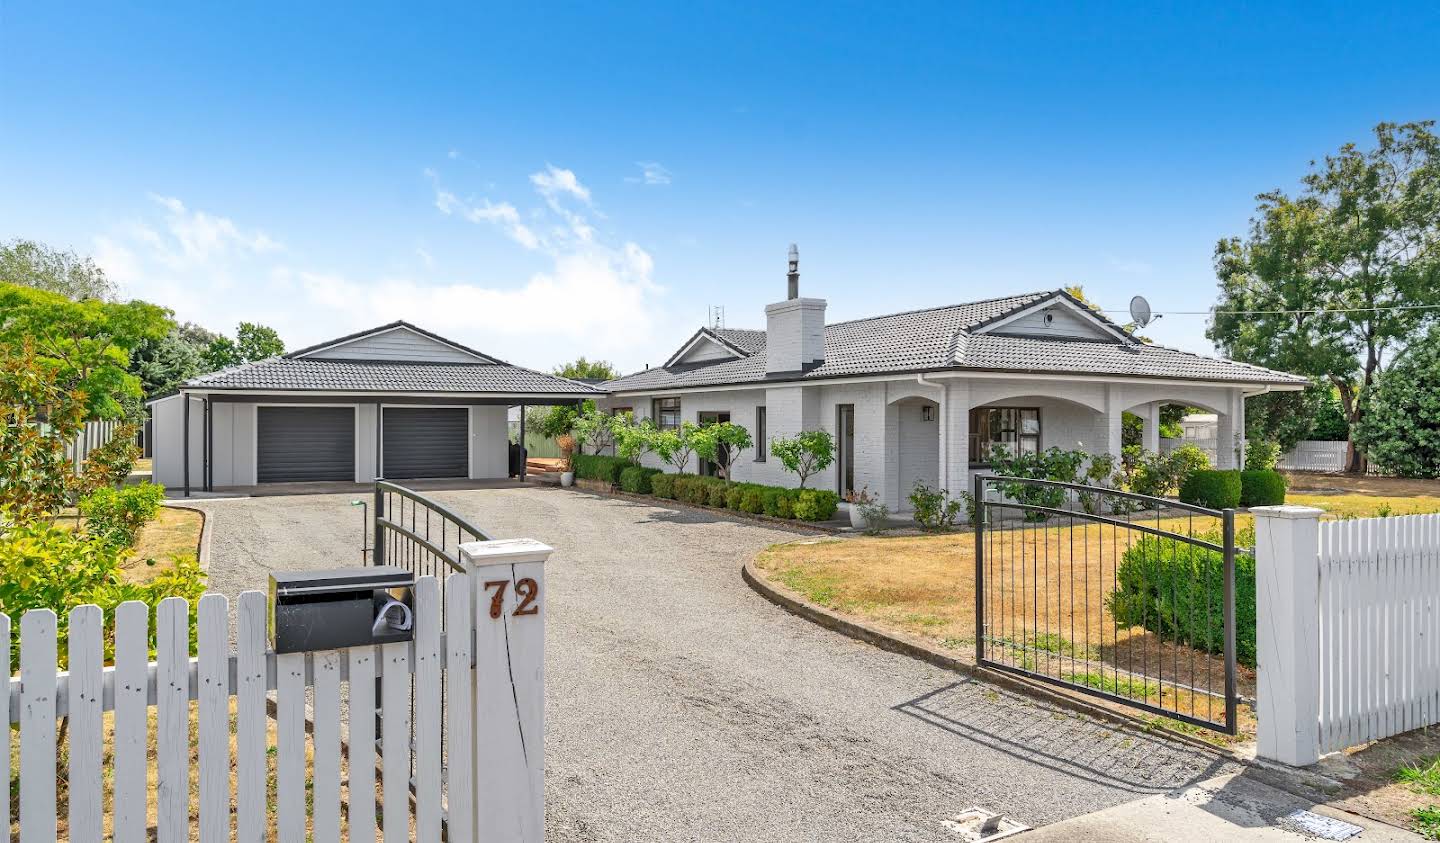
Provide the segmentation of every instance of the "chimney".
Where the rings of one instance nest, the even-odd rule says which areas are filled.
[[[824,359],[824,336],[826,301],[822,299],[800,298],[799,293],[798,248],[792,243],[789,254],[787,299],[766,306],[767,323],[766,334],[767,373],[782,373],[803,371]]]

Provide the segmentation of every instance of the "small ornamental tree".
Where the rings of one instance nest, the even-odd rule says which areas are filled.
[[[701,429],[692,422],[683,421],[678,429],[662,430],[653,430],[651,449],[664,462],[676,468],[677,472],[683,473],[691,457],[696,451],[696,435]]]
[[[1376,468],[1387,474],[1419,478],[1440,478],[1440,328],[1435,328],[1424,338],[1412,344],[1378,379],[1359,422],[1352,428],[1356,444],[1362,448]]]
[[[616,420],[612,427],[617,453],[620,457],[638,464],[645,453],[651,452],[657,431],[652,422],[647,419],[637,422],[626,418]]]
[[[581,415],[573,417],[569,432],[573,434],[580,453],[584,453],[585,446],[590,445],[595,453],[599,453],[602,448],[611,444],[613,440],[612,427],[621,420],[606,413],[591,404]]]
[[[803,489],[808,478],[827,468],[833,463],[835,454],[835,443],[831,434],[822,430],[802,432],[793,437],[772,439],[770,451],[780,461],[786,470],[799,476],[799,486]]]
[[[752,446],[753,442],[747,428],[726,421],[698,429],[693,438],[695,451],[702,458],[715,464],[723,477],[727,482],[731,480],[731,467],[742,452]]]

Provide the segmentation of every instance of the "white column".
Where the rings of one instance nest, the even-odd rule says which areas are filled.
[[[541,843],[544,838],[544,625],[547,605],[543,566],[553,549],[529,538],[461,544],[459,554],[471,581],[475,627],[474,715],[474,829],[483,830],[478,839]]]
[[[1108,453],[1118,459],[1121,454],[1123,446],[1123,404],[1120,386],[1113,384],[1107,384],[1105,394],[1105,410],[1102,421],[1104,428],[1104,453]]]
[[[943,399],[941,420],[944,426],[940,453],[942,486],[954,497],[970,488],[968,480],[968,460],[970,385],[968,381],[948,381]]]
[[[1142,446],[1143,450],[1153,453],[1160,453],[1160,410],[1162,405],[1159,401],[1138,408],[1143,419],[1143,429]]]
[[[1319,573],[1319,508],[1297,506],[1275,506],[1254,508],[1257,582],[1257,749],[1259,756],[1294,766],[1310,765],[1319,759]]]

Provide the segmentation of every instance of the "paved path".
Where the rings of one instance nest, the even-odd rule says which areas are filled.
[[[836,635],[773,607],[742,583],[740,564],[766,545],[797,537],[780,529],[550,488],[436,492],[435,497],[499,537],[535,537],[557,548],[547,570],[549,609],[547,741],[548,838],[557,841],[798,841],[953,840],[940,821],[973,804],[995,809],[1037,827],[1234,771],[1234,766],[1152,736],[1117,731],[1114,727]],[[361,513],[342,495],[202,501],[213,518],[211,588],[229,593],[266,586],[267,570],[357,563]]]

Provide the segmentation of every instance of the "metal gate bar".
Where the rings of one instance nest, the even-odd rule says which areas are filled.
[[[974,480],[976,657],[979,664],[1228,734],[1236,733],[1235,527],[1233,510],[1214,510],[1157,497],[1056,481],[979,474]],[[1196,531],[1196,517],[1215,520],[1215,529]],[[1120,517],[1138,512],[1152,524]],[[1216,656],[1223,657],[1223,667],[1216,671]]]

